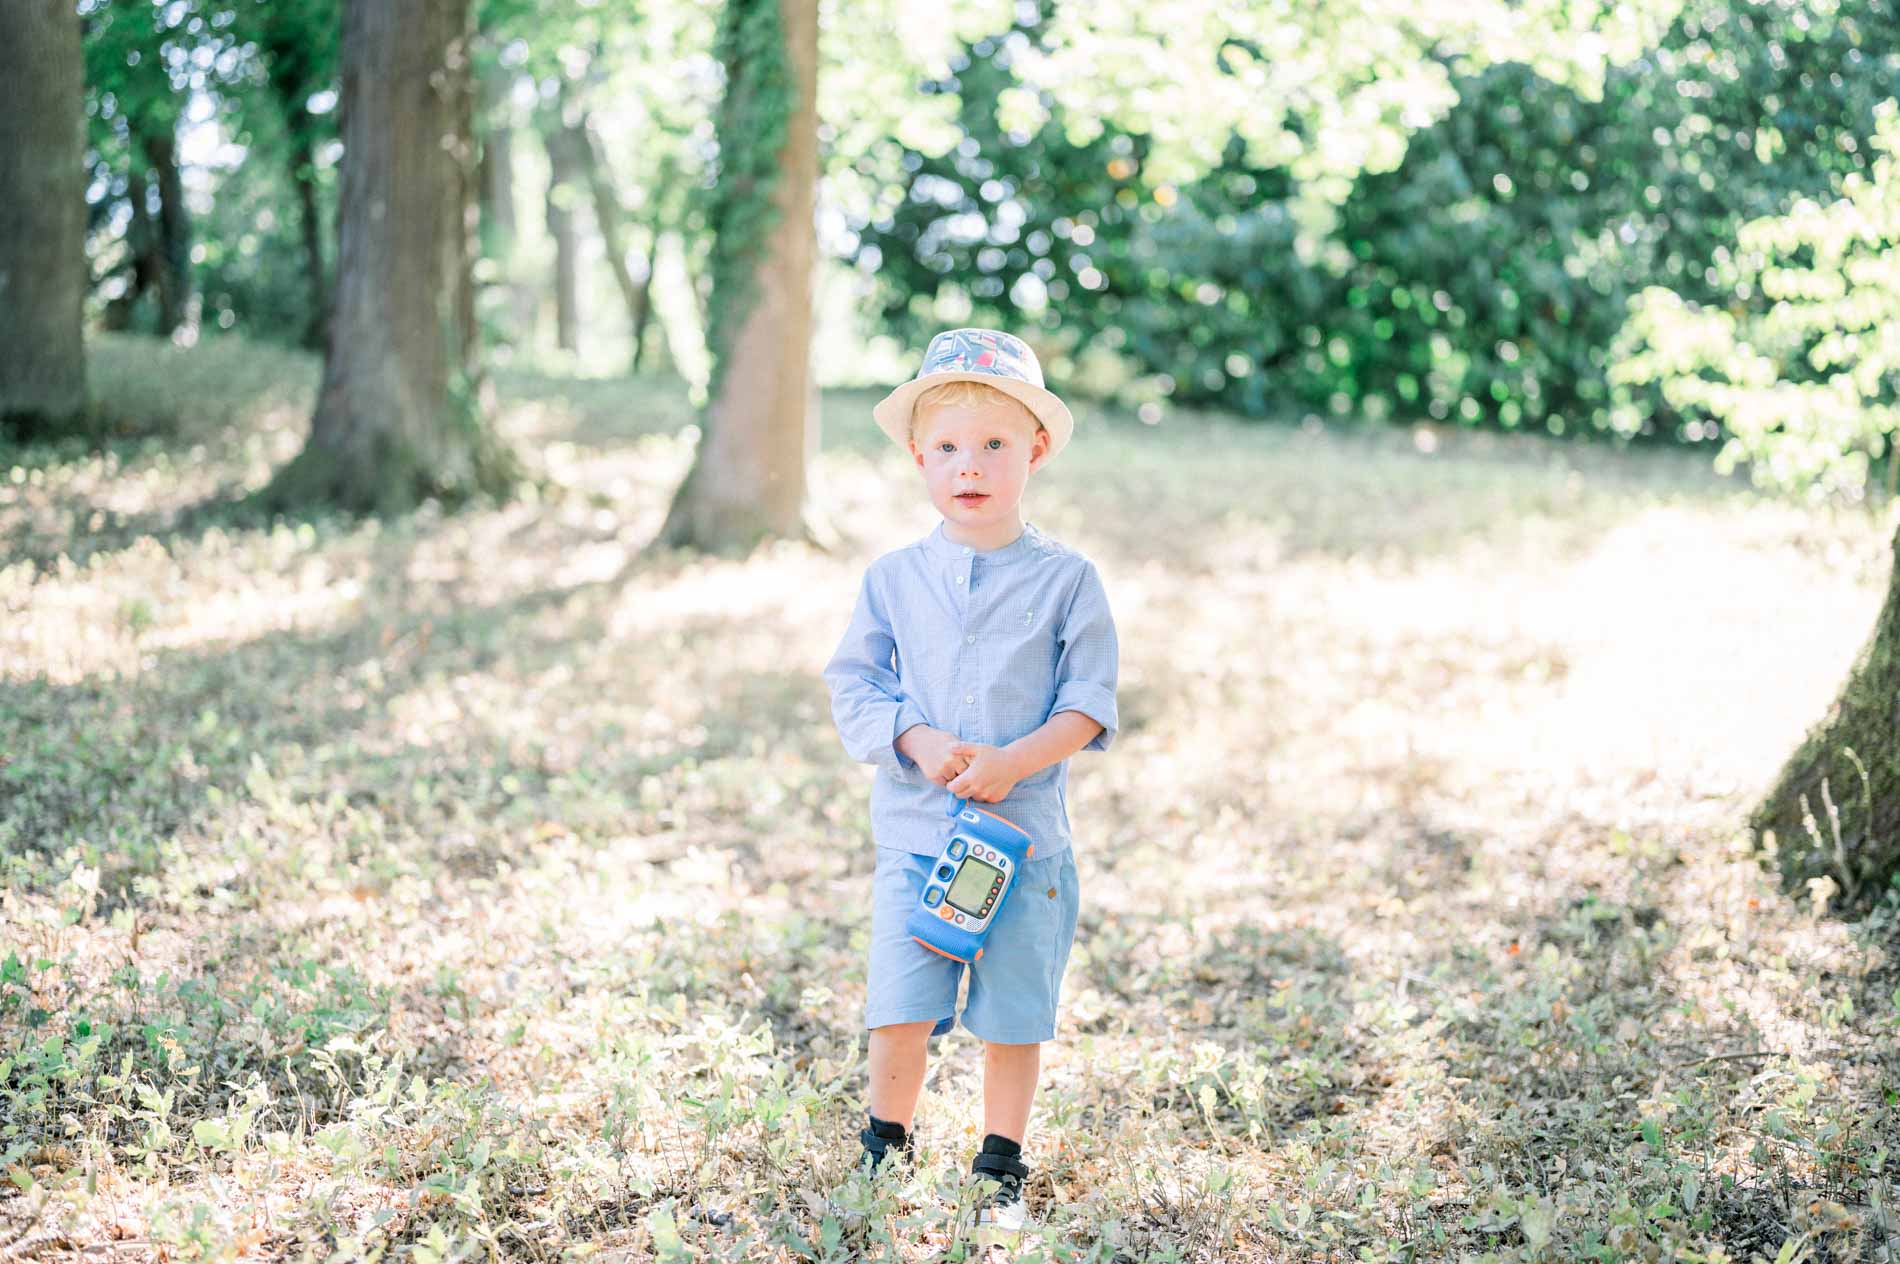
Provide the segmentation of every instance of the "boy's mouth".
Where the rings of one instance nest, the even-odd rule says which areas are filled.
[[[980,503],[988,498],[988,494],[980,493],[961,493],[956,495],[955,499],[961,503],[968,505],[974,505]]]

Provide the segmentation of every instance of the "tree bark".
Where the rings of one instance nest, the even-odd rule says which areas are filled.
[[[516,475],[513,458],[492,432],[485,410],[472,302],[473,178],[470,0],[419,0],[398,6],[379,0],[349,0],[343,11],[341,125],[345,151],[340,190],[338,262],[322,384],[306,447],[259,497],[271,509],[326,501],[356,512],[401,513],[428,497],[458,500],[479,492],[504,492]]]
[[[627,250],[620,202],[604,154],[587,118],[583,117],[569,128],[569,141],[588,185],[596,223],[601,236],[611,273],[626,305],[632,330],[632,353],[629,358],[630,369],[637,372],[646,320],[647,289],[651,278],[650,260],[644,280],[636,280],[627,264]]]
[[[496,266],[495,282],[503,296],[507,342],[517,347],[531,344],[535,326],[535,293],[518,276],[516,250],[519,239],[519,218],[515,198],[515,130],[511,72],[496,66],[482,75],[478,119],[482,142],[479,188],[480,197],[481,255]]]
[[[86,385],[81,313],[88,272],[84,256],[83,77],[80,21],[70,0],[8,0],[0,6],[0,429],[27,435],[70,431],[84,424]]]
[[[631,371],[637,375],[644,367],[647,333],[652,324],[652,301],[651,290],[655,268],[657,264],[660,235],[660,225],[657,215],[651,223],[643,264],[643,271],[637,283],[637,290],[631,301],[631,336],[632,348]]]
[[[141,136],[141,145],[155,175],[160,202],[157,220],[157,250],[158,334],[168,337],[186,322],[191,291],[190,228],[189,214],[184,202],[181,174],[178,166],[175,124],[168,124],[166,131]]]
[[[315,128],[308,114],[299,105],[292,114],[290,156],[292,181],[297,191],[309,308],[301,341],[306,348],[321,349],[325,344],[329,302],[321,240],[322,224],[314,150],[309,139]]]
[[[703,434],[693,463],[658,537],[661,544],[726,552],[749,550],[765,537],[802,538],[823,544],[829,532],[807,517],[806,452],[817,417],[810,405],[813,380],[810,365],[815,243],[814,206],[817,172],[815,96],[817,0],[728,0],[729,21],[746,21],[744,11],[776,7],[789,77],[788,117],[771,188],[772,224],[755,257],[735,263],[741,294],[714,294],[713,306],[738,303],[710,327],[732,331],[714,342],[715,388],[703,419]],[[749,139],[746,128],[760,109],[761,82],[750,64],[728,65],[727,89],[719,120],[721,153],[741,151]]]
[[[546,227],[556,246],[555,283],[557,345],[562,351],[573,352],[578,349],[579,304],[578,299],[578,271],[579,237],[575,209],[579,202],[581,178],[573,147],[557,114],[543,127],[543,138],[550,166],[550,177],[546,203]]]
[[[1831,877],[1840,889],[1845,908],[1864,909],[1900,874],[1900,535],[1895,534],[1896,563],[1888,593],[1872,635],[1836,700],[1782,770],[1775,788],[1756,809],[1750,824],[1764,838],[1772,831],[1776,859],[1785,888],[1798,893],[1812,880]]]
[[[141,297],[156,285],[160,264],[157,254],[157,236],[148,207],[148,188],[143,164],[134,159],[128,176],[127,195],[132,214],[124,237],[128,258],[122,269],[127,273],[124,291],[108,302],[102,320],[107,331],[122,332],[132,328],[138,303]]]

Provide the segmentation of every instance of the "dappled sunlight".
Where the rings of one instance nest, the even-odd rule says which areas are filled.
[[[1777,890],[1735,829],[1764,776],[1824,705],[1867,630],[1885,577],[1882,526],[1744,500],[1695,473],[1673,483],[1633,457],[1552,458],[1547,445],[1373,444],[1366,437],[1252,430],[1217,453],[1110,421],[1032,484],[1029,518],[1097,560],[1121,633],[1121,735],[1070,765],[1083,915],[1034,1125],[1041,1204],[1136,1251],[1171,1242],[1260,1253],[1351,1216],[1385,1234],[1423,1233],[1510,1206],[1601,1221],[1649,1171],[1640,1125],[1707,1152],[1729,1214],[1772,1181],[1822,1178],[1847,1121],[1882,1092],[1874,948]],[[229,1169],[290,1223],[302,1214],[284,1179],[332,1191],[334,1215],[366,1227],[488,1144],[484,1163],[520,1217],[551,1215],[550,1190],[600,1211],[603,1239],[641,1251],[650,1199],[684,1190],[735,1213],[771,1196],[802,1217],[842,1178],[861,1103],[869,771],[841,754],[820,677],[868,560],[935,525],[901,453],[828,448],[814,471],[814,508],[846,535],[838,553],[786,542],[725,559],[650,547],[688,450],[675,435],[548,447],[549,493],[457,515],[131,538],[72,563],[5,570],[4,687],[31,720],[23,757],[50,771],[12,810],[45,877],[9,889],[0,924],[90,996],[135,962],[134,1012],[159,1017],[222,1078],[190,1080],[124,1033],[98,1056],[134,1055],[145,1083],[174,1083],[203,1119],[252,1118]],[[940,1042],[919,1118],[928,1199],[976,1140],[981,1046],[961,1030]],[[126,1164],[101,1181],[153,1231],[203,1200],[231,1227],[243,1216],[209,1185]],[[381,1168],[375,1155],[452,1137],[453,1158]],[[1124,507],[1143,480],[1168,487],[1145,530]],[[148,758],[104,765],[85,743],[98,730]],[[1807,1149],[1760,1140],[1767,1110]],[[229,994],[243,1016],[216,1021],[203,998]]]

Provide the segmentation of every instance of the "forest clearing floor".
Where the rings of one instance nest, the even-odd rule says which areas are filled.
[[[106,338],[95,352],[95,393],[167,432],[97,452],[0,450],[0,1259],[447,1258],[805,1260],[966,1258],[950,1220],[980,1127],[981,1045],[961,1029],[940,1042],[920,1110],[921,1164],[895,1184],[849,1178],[862,1116],[869,770],[843,755],[821,677],[868,561],[936,525],[916,472],[870,423],[874,392],[828,392],[812,501],[842,545],[770,544],[743,561],[647,548],[691,455],[691,411],[678,384],[500,376],[502,426],[547,482],[507,506],[248,527],[179,517],[210,494],[256,486],[298,447],[317,377],[307,357],[226,343],[183,352]],[[1056,1260],[1886,1260],[1900,1255],[1900,898],[1853,925],[1779,890],[1739,828],[1747,810],[1844,678],[1885,592],[1890,530],[1868,515],[1770,501],[1708,471],[1708,455],[1423,430],[1254,424],[1177,412],[1157,427],[1081,408],[1074,444],[1031,480],[1026,517],[1100,565],[1121,636],[1120,736],[1070,766],[1082,918],[1028,1142],[1030,1206],[1046,1227],[1016,1258]]]

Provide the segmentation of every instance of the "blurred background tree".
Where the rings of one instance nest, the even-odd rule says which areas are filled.
[[[363,0],[348,0],[343,9],[341,109],[345,164],[340,196],[337,280],[318,402],[304,449],[257,495],[258,504],[275,509],[334,503],[352,511],[403,512],[429,498],[505,492],[516,474],[515,461],[493,429],[475,317],[471,217],[477,162],[473,117],[473,18],[469,0],[430,0],[401,11]]]
[[[0,348],[0,435],[56,433],[71,428],[85,408],[86,395],[81,313],[85,276],[82,253],[83,209],[76,196],[82,188],[79,106],[82,76],[79,23],[62,0],[24,0],[0,11],[0,178]]]

